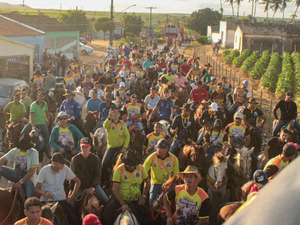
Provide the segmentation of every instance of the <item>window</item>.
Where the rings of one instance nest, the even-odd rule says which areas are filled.
[[[237,36],[235,36],[235,42],[237,42]]]

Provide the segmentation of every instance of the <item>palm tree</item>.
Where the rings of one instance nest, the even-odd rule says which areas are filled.
[[[220,0],[220,12],[223,20],[223,13],[222,0]]]
[[[253,18],[255,19],[256,15],[256,11],[257,5],[259,0],[255,0],[255,5]]]
[[[233,6],[234,0],[224,0],[224,2],[229,3],[231,5],[232,9],[232,15],[234,18],[234,7]]]
[[[281,5],[279,5],[283,2],[280,0],[272,0],[271,5],[272,10],[274,11],[272,19],[274,22],[274,17],[276,13],[278,10],[278,9],[282,10],[281,7]]]
[[[292,1],[290,0],[282,0],[282,7],[281,5],[282,11],[282,20],[284,20],[285,12],[286,6],[287,8],[287,3]]]
[[[239,18],[239,9],[241,2],[242,1],[244,0],[235,0],[235,3],[237,3],[237,21]]]
[[[268,11],[270,6],[271,0],[262,0],[262,2],[258,4],[264,4],[265,5],[264,9],[264,13],[265,11],[267,15],[266,19],[268,20]]]
[[[252,17],[253,17],[254,9],[254,0],[249,0],[248,2],[250,2],[251,1],[252,3],[251,16]]]
[[[294,18],[298,16],[296,14],[300,5],[300,0],[295,0],[294,3],[296,6],[296,8],[294,14],[292,15],[291,22],[293,22]]]

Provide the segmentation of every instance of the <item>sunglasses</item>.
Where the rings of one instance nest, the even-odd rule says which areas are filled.
[[[94,95],[97,95],[97,93],[95,92],[91,93]]]
[[[67,120],[67,118],[65,117],[63,118],[58,118],[58,120]]]

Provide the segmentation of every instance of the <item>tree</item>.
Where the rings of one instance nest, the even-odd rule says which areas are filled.
[[[264,4],[265,5],[264,9],[264,13],[265,11],[267,15],[266,20],[268,20],[268,11],[270,6],[271,0],[263,0],[263,2],[258,4]]]
[[[230,4],[232,8],[232,15],[234,18],[234,5],[233,7],[234,0],[225,0],[225,2]]]
[[[287,9],[287,3],[292,1],[290,0],[282,0],[282,8],[281,6],[282,12],[282,20],[284,20],[285,12],[286,7]]]
[[[135,35],[139,35],[139,32],[140,34],[144,22],[143,21],[140,15],[136,15],[135,13],[130,14],[124,13],[124,15],[122,19],[121,20],[123,23],[123,27],[126,33],[128,32],[133,34]]]
[[[251,2],[252,6],[251,11],[251,17],[253,17],[254,9],[254,0],[249,0],[248,2],[252,1]]]
[[[220,12],[223,19],[223,11],[222,0],[218,0],[220,1]]]
[[[80,32],[81,33],[83,33],[87,31],[89,27],[89,20],[87,19],[86,12],[85,12],[81,10],[69,10],[67,11],[62,13],[58,15],[57,20],[58,18],[58,21],[71,25],[77,28]]]
[[[218,11],[214,11],[210,8],[206,8],[204,9],[203,9],[193,12],[187,20],[186,22],[187,28],[188,28],[197,32],[201,34],[202,35],[207,35],[207,26],[210,25],[217,25],[222,18],[222,16]]]
[[[296,14],[300,5],[300,0],[295,0],[294,3],[296,6],[296,8],[294,14],[291,15],[291,22],[294,22],[295,17],[297,17],[297,15]]]
[[[258,2],[258,0],[255,0],[255,4],[254,13],[253,17],[255,21],[256,14],[256,10]]]
[[[274,19],[275,15],[279,8],[281,11],[281,5],[279,5],[283,2],[280,0],[272,0],[271,5],[271,9],[274,11],[272,19],[274,22]]]
[[[95,31],[97,32],[102,31],[104,34],[104,41],[105,39],[105,34],[107,31],[111,31],[111,28],[113,32],[115,29],[115,24],[110,18],[104,17],[102,17],[95,20],[94,25],[94,27],[93,25]]]
[[[237,21],[239,18],[239,11],[240,5],[242,0],[235,0],[235,3],[237,3]]]

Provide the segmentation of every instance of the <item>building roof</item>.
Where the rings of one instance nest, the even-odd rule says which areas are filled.
[[[49,16],[41,15],[23,15],[16,13],[7,13],[1,15],[5,15],[4,16],[14,20],[25,24],[43,31],[47,32],[66,31],[77,31],[79,30],[75,27],[57,21],[57,19],[48,17]]]
[[[245,35],[255,35],[274,36],[300,36],[300,30],[297,26],[296,24],[276,23],[271,23],[273,24],[267,23],[241,23],[239,26]]]
[[[25,43],[10,39],[3,36],[0,36],[0,40],[1,40],[13,43],[17,45],[19,45],[29,48],[34,49],[34,46],[33,45],[25,44]]]
[[[21,23],[5,17],[1,15],[0,16],[0,36],[14,36],[33,35],[40,35],[44,33],[42,32],[29,26],[24,25]]]
[[[237,26],[241,24],[241,22],[231,21],[227,21],[227,30],[234,30],[235,31],[237,27]]]
[[[219,25],[213,25],[215,26],[211,26],[212,32],[217,33],[219,32]]]

